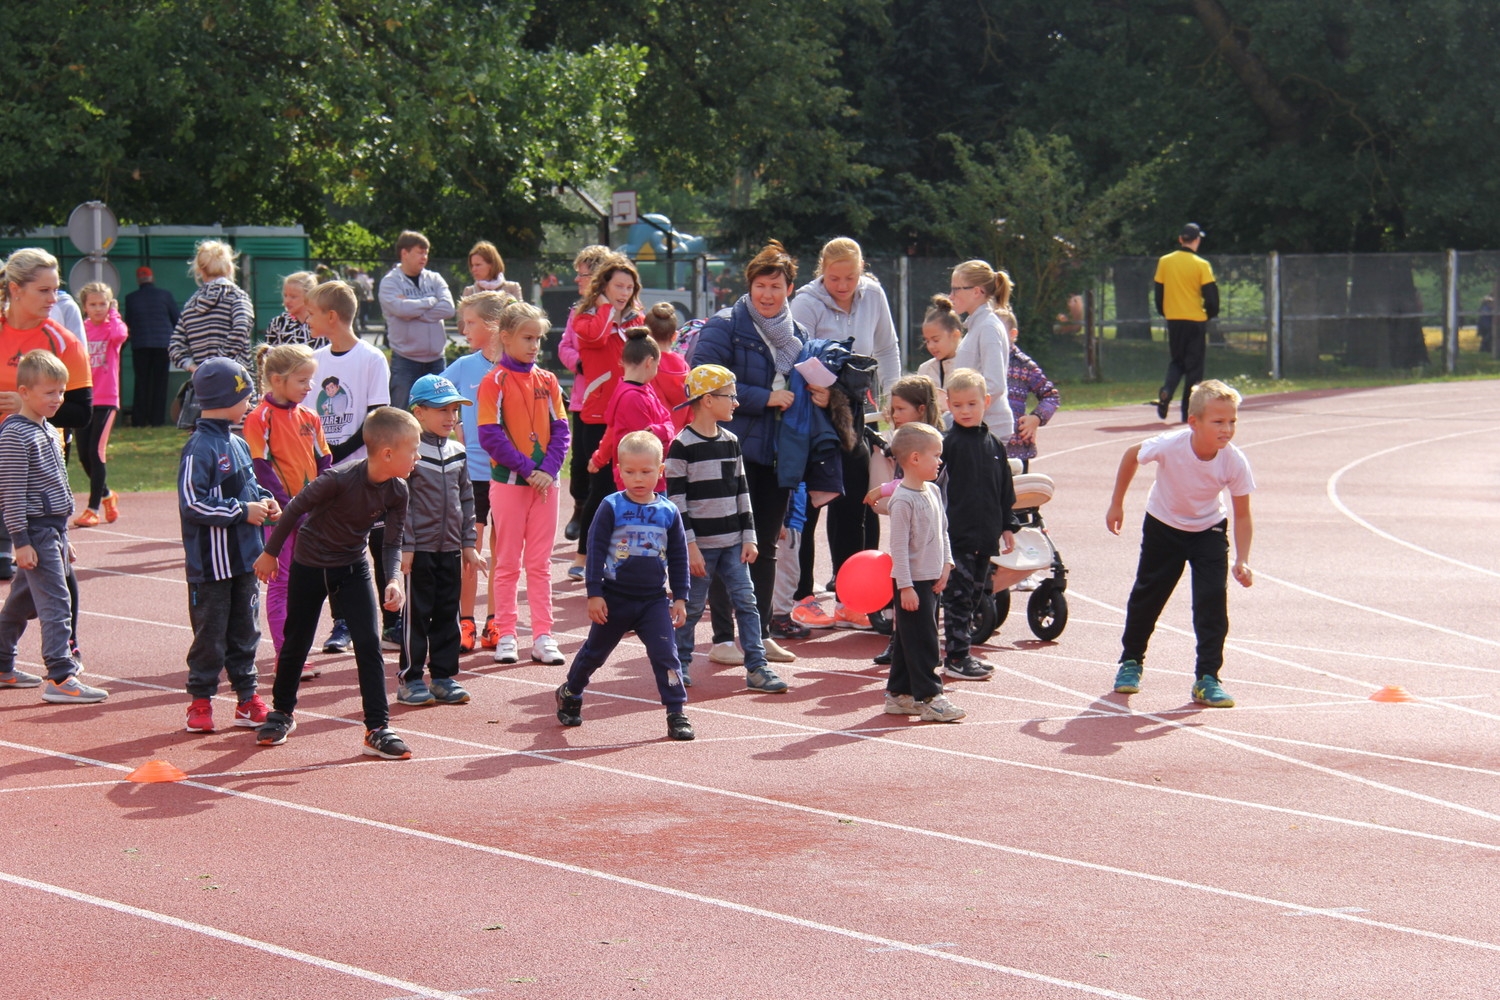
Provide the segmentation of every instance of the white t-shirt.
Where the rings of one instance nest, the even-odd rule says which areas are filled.
[[[331,346],[324,346],[314,352],[317,368],[313,386],[316,398],[308,397],[322,420],[325,438],[330,447],[347,441],[361,426],[370,407],[389,404],[389,366],[381,351],[364,341],[358,341],[353,348],[342,354],[334,353]],[[360,447],[343,461],[357,461],[367,456],[366,448]]]
[[[1207,530],[1226,518],[1227,511],[1221,495],[1226,487],[1232,496],[1245,496],[1256,490],[1248,462],[1242,451],[1231,443],[1217,453],[1213,460],[1203,461],[1193,452],[1190,427],[1156,435],[1141,445],[1138,459],[1141,466],[1155,461],[1159,467],[1146,502],[1146,512],[1168,526],[1194,532]]]

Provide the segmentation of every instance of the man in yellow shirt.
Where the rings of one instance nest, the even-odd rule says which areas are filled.
[[[1157,413],[1165,421],[1179,380],[1185,383],[1182,398],[1182,420],[1187,421],[1188,402],[1193,386],[1202,380],[1205,368],[1207,323],[1219,313],[1219,295],[1211,265],[1196,254],[1205,233],[1197,223],[1187,223],[1178,238],[1180,249],[1159,258],[1154,280],[1155,303],[1158,313],[1166,319],[1170,353],[1170,359],[1164,383],[1158,394]]]

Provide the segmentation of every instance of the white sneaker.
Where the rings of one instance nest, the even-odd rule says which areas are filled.
[[[774,640],[766,637],[763,642],[766,659],[771,662],[782,663],[796,662],[797,656],[780,645]]]
[[[516,635],[510,634],[500,636],[493,655],[494,662],[502,664],[515,664],[518,660],[518,647]]]
[[[549,635],[542,635],[534,638],[531,654],[532,661],[546,665],[563,665],[566,661],[553,637]]]
[[[884,714],[905,716],[920,715],[923,710],[910,694],[893,694],[886,691],[884,701]]]
[[[733,641],[713,644],[709,653],[709,661],[724,665],[742,666],[745,662],[743,653]]]
[[[919,709],[921,721],[954,722],[966,716],[966,712],[951,703],[942,693],[924,702],[915,703]]]

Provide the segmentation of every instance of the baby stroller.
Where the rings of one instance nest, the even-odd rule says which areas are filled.
[[[1010,609],[1011,587],[1039,571],[1050,567],[1051,575],[1041,581],[1030,597],[1027,608],[1028,624],[1037,638],[1048,641],[1056,639],[1066,627],[1068,609],[1065,595],[1067,571],[1045,528],[1039,509],[1053,497],[1053,481],[1042,473],[1017,473],[1014,477],[1016,500],[1014,511],[1021,524],[1012,552],[992,557],[988,585],[977,604],[971,628],[971,642],[984,643],[1007,618]],[[1020,463],[1012,459],[1013,472]]]

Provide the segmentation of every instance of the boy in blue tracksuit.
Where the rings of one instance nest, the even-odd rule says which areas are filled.
[[[267,708],[256,693],[257,677],[255,658],[259,642],[259,586],[252,566],[263,550],[261,524],[280,515],[278,503],[258,482],[246,441],[230,432],[230,426],[243,418],[248,407],[252,381],[242,365],[226,358],[214,358],[200,365],[193,374],[193,389],[203,412],[181,453],[178,497],[193,638],[187,657],[189,705],[186,728],[190,732],[213,732],[212,704],[221,672],[227,673],[238,702],[233,725],[255,728],[266,720]]]
[[[592,676],[627,633],[633,630],[645,645],[667,716],[668,736],[675,740],[692,740],[695,734],[683,710],[686,700],[674,632],[686,619],[686,603],[690,587],[687,549],[681,516],[676,506],[654,489],[664,470],[662,444],[652,432],[642,431],[626,435],[619,443],[615,470],[626,488],[605,498],[591,525],[585,578],[591,627],[584,645],[579,649],[565,683],[556,690],[557,717],[564,726],[581,726],[582,696]]]

